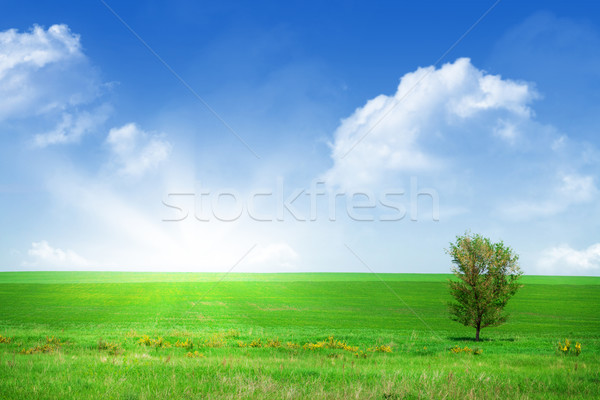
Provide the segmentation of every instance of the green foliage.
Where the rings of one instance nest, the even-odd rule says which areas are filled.
[[[521,286],[518,281],[522,273],[518,264],[518,256],[507,246],[502,242],[494,243],[489,239],[477,234],[467,234],[458,236],[455,243],[451,243],[447,253],[451,256],[453,265],[452,271],[457,279],[448,281],[450,292],[455,301],[449,303],[449,310],[452,319],[462,324],[476,329],[476,340],[479,340],[479,333],[482,328],[501,325],[506,322],[508,315],[504,310],[509,300]]]

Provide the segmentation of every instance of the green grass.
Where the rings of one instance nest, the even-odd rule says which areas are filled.
[[[508,305],[512,317],[507,325],[483,330],[481,343],[472,342],[473,331],[449,320],[446,309],[448,274],[227,274],[201,274],[102,272],[0,272],[0,335],[11,338],[10,343],[0,343],[0,398],[104,398],[129,399],[180,398],[340,398],[404,399],[431,398],[600,398],[600,278],[525,276],[523,288]],[[161,337],[172,344],[189,338],[202,358],[189,358],[185,348],[156,348],[138,345],[141,336]],[[289,341],[300,346],[325,340],[330,336],[356,347],[368,357],[356,357],[355,351],[323,348],[312,350],[285,347]],[[579,357],[556,355],[557,342],[566,338],[582,343],[584,349]],[[59,338],[61,345],[52,345],[49,353],[21,354],[21,350],[45,345],[47,335]],[[277,338],[283,345],[278,348],[239,347],[239,341],[246,346],[260,338],[263,344]],[[456,345],[482,348],[482,355],[454,354],[449,350]],[[391,345],[392,353],[366,351],[378,345]],[[117,350],[99,349],[99,339],[117,345]]]

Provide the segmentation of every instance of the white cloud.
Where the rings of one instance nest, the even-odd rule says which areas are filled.
[[[31,247],[28,251],[31,260],[24,263],[25,265],[34,267],[45,268],[51,267],[54,268],[83,268],[89,266],[89,262],[87,260],[71,250],[64,250],[52,247],[47,241],[43,240],[39,242],[33,242]]]
[[[77,113],[64,113],[62,117],[62,121],[50,132],[35,135],[34,140],[35,147],[45,147],[49,145],[58,144],[76,143],[80,141],[81,137],[90,132],[106,121],[110,108],[107,104],[96,109],[91,112],[85,111]]]
[[[538,196],[535,200],[518,201],[503,207],[501,211],[504,215],[514,219],[528,219],[538,217],[548,217],[563,212],[573,205],[588,203],[594,199],[598,192],[594,182],[594,177],[590,176],[583,176],[575,174],[568,174],[559,176],[555,185],[550,192],[542,196]]]
[[[30,31],[21,33],[14,29],[0,32],[0,121],[9,118],[28,117],[34,115],[39,115],[54,111],[62,112],[72,106],[88,102],[97,97],[102,87],[97,78],[97,73],[88,63],[82,51],[79,35],[72,33],[66,25],[53,25],[47,29],[35,25]]]
[[[298,259],[298,255],[287,243],[271,243],[267,245],[258,246],[249,253],[245,261],[250,265],[257,266],[262,269],[276,268],[285,268],[287,269],[295,267],[294,262]]]
[[[600,271],[600,243],[596,243],[583,250],[577,250],[565,244],[544,250],[542,253],[538,263],[538,268],[541,273],[550,274],[548,273],[561,274],[586,273],[595,273]]]
[[[2,56],[0,59],[0,79],[5,78],[11,70],[12,72],[19,67],[29,67],[33,69],[38,69],[50,63],[54,63],[72,57],[78,57],[82,56],[79,35],[72,34],[66,25],[53,25],[46,30],[39,26],[35,25],[29,33],[20,33],[14,29],[10,29],[0,33],[0,53]]]
[[[156,135],[151,135],[143,131],[135,123],[130,123],[118,128],[113,128],[110,130],[106,141],[110,148],[113,155],[113,160],[119,174],[134,177],[138,177],[142,175],[147,171],[156,167],[162,162],[168,158],[172,147],[170,143]]]
[[[591,201],[597,192],[594,182],[594,178],[591,176],[569,175],[564,175],[560,186],[557,191],[568,204],[576,204]]]
[[[497,125],[494,130],[494,134],[499,137],[511,144],[515,144],[516,140],[519,135],[518,129],[515,123],[508,121],[503,120],[499,120]]]
[[[508,127],[516,121],[528,118],[533,114],[528,105],[536,96],[536,92],[527,84],[504,79],[499,76],[487,74],[473,66],[469,59],[461,58],[438,69],[432,67],[420,68],[403,76],[395,94],[391,96],[382,95],[370,100],[342,122],[335,132],[332,148],[333,167],[325,174],[325,179],[331,184],[346,186],[361,184],[369,184],[382,179],[387,172],[423,171],[441,166],[443,162],[434,154],[426,151],[420,142],[447,135],[447,131],[452,131],[457,125],[464,124],[487,112],[488,128],[493,135],[493,127],[501,123]],[[509,138],[515,134],[505,130],[495,132]]]
[[[464,71],[466,79],[463,84],[473,85],[474,82],[469,82],[468,79],[476,80],[477,84],[472,87],[467,93],[462,93],[460,97],[451,99],[451,107],[456,114],[462,117],[469,117],[480,111],[484,110],[504,108],[516,114],[526,117],[531,116],[531,110],[527,105],[536,95],[527,84],[519,83],[509,80],[503,80],[500,76],[494,75],[488,75],[468,64],[466,59],[459,59],[454,64],[464,63],[469,70]],[[444,69],[448,64],[439,71]]]

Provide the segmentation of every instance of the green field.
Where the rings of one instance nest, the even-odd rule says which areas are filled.
[[[0,336],[10,339],[0,345],[0,399],[87,398],[142,399],[171,398],[357,398],[361,399],[498,398],[600,398],[600,277],[523,277],[524,286],[507,306],[512,318],[504,326],[482,330],[483,342],[472,342],[474,331],[450,321],[446,308],[448,275],[408,274],[229,274],[73,272],[0,272]],[[583,345],[579,357],[558,354],[557,342],[566,338]],[[455,345],[482,350],[482,354],[450,351]],[[174,346],[185,341],[194,343],[193,348]],[[138,343],[146,335],[155,342]],[[155,341],[163,337],[162,347]]]

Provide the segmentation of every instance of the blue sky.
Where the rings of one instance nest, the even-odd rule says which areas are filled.
[[[5,4],[0,19],[0,202],[2,222],[1,270],[46,270],[279,271],[448,272],[450,261],[443,250],[456,235],[469,230],[506,242],[520,254],[522,268],[529,274],[600,275],[599,139],[600,113],[600,8],[595,2],[521,2],[503,0],[490,10],[494,2],[296,2],[210,3],[186,1],[154,2],[46,2]]]

